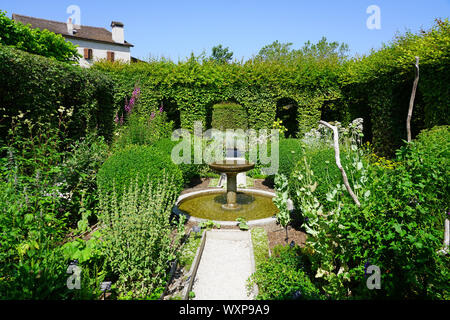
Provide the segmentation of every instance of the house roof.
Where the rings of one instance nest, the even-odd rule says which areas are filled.
[[[38,28],[42,30],[46,29],[57,34],[60,34],[64,37],[68,38],[93,41],[118,45],[130,47],[134,46],[126,41],[123,44],[112,41],[112,33],[104,28],[99,27],[85,26],[84,25],[78,26],[74,25],[74,29],[76,27],[77,32],[72,35],[68,33],[67,26],[66,22],[61,22],[20,15],[12,13],[12,19],[15,21],[20,22],[26,25],[30,24],[32,28]]]

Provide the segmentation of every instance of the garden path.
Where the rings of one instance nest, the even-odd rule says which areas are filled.
[[[254,271],[254,267],[253,252],[251,244],[250,232],[245,232],[237,230],[209,230],[206,241],[192,289],[195,294],[194,300],[250,300],[254,298],[254,292],[247,296],[246,283],[248,278]]]

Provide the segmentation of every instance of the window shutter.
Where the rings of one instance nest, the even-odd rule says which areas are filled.
[[[108,51],[107,54],[107,60],[113,62],[114,62],[114,57],[115,59],[114,54],[114,52]]]
[[[92,49],[86,48],[84,48],[84,58],[90,60],[88,59],[92,59],[93,55],[92,53]]]

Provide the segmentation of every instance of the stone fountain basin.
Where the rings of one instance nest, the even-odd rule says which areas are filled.
[[[226,160],[222,162],[215,162],[208,164],[211,169],[221,173],[236,173],[245,172],[250,170],[254,168],[255,164],[247,161],[237,160]]]
[[[238,222],[229,220],[215,219],[210,217],[206,218],[200,218],[190,214],[184,211],[180,210],[179,206],[183,201],[196,196],[201,195],[214,194],[218,194],[223,193],[222,189],[216,188],[210,188],[206,189],[197,191],[193,191],[180,196],[177,200],[175,206],[172,211],[174,215],[184,215],[187,219],[189,221],[197,223],[205,221],[211,220],[220,224],[223,226],[236,226]],[[274,212],[273,215],[260,219],[248,220],[247,224],[250,226],[263,225],[272,223],[276,221],[276,212]],[[257,194],[271,198],[275,197],[275,193],[263,190],[250,188],[248,189],[242,189],[238,188],[237,191],[239,192]]]

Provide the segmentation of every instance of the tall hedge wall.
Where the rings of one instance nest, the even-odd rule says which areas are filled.
[[[221,130],[232,129],[241,129],[246,130],[248,127],[246,110],[241,106],[237,104],[231,103],[221,103],[213,106],[212,117],[212,128]]]
[[[301,57],[286,62],[250,60],[242,63],[220,64],[194,57],[178,63],[163,60],[128,65],[124,64],[103,62],[94,67],[111,75],[118,87],[114,97],[117,109],[121,108],[137,83],[141,88],[141,102],[148,107],[147,113],[153,111],[169,100],[169,105],[179,112],[182,128],[192,128],[194,121],[201,120],[207,127],[211,126],[213,105],[225,101],[233,101],[243,106],[248,116],[248,128],[258,129],[271,126],[277,115],[277,102],[288,99],[295,100],[297,107],[296,123],[299,136],[316,125],[319,119],[331,121],[336,120],[346,123],[358,117],[364,118],[365,138],[372,141],[376,151],[390,157],[406,137],[406,118],[414,75],[415,55],[420,57],[420,79],[416,96],[412,122],[413,137],[423,129],[450,123],[450,28],[448,20],[437,20],[431,30],[397,36],[392,42],[366,56],[348,60],[343,63],[327,57]]]
[[[419,57],[420,74],[414,106],[412,121],[413,138],[423,129],[449,124],[450,120],[450,29],[449,20],[437,20],[435,25],[428,31],[422,31],[418,34],[407,33],[397,37],[389,44],[367,56],[349,61],[345,66],[345,70],[341,76],[341,91],[343,99],[347,105],[349,114],[352,118],[361,117],[365,118],[366,134],[373,143],[376,150],[383,155],[392,156],[395,149],[399,147],[406,138],[406,120],[415,72],[415,56]]]
[[[304,63],[281,64],[274,62],[265,62],[250,60],[244,63],[219,64],[206,60],[192,57],[186,61],[177,63],[169,61],[154,61],[147,63],[126,64],[105,62],[97,63],[94,67],[111,75],[119,87],[115,94],[116,108],[122,108],[126,97],[129,97],[136,83],[141,89],[140,102],[149,108],[148,112],[155,110],[165,101],[173,101],[180,114],[181,126],[185,128],[193,128],[194,121],[199,120],[207,127],[211,127],[213,105],[225,101],[233,101],[245,108],[248,116],[248,127],[254,129],[271,128],[276,116],[277,100],[289,98],[295,100],[298,106],[297,119],[291,119],[298,124],[300,134],[306,132],[320,120],[321,109],[325,101],[336,99],[339,94],[337,64],[327,60]]]
[[[72,115],[66,118],[68,122],[67,134],[69,138],[76,139],[84,135],[88,129],[97,129],[99,133],[108,139],[112,136],[114,112],[114,83],[108,76],[94,70],[85,69],[15,49],[0,44],[0,138],[4,139],[11,124],[11,118],[23,113],[25,118],[35,122],[48,123],[57,128],[59,124],[59,118],[61,107],[68,111],[72,109]]]

